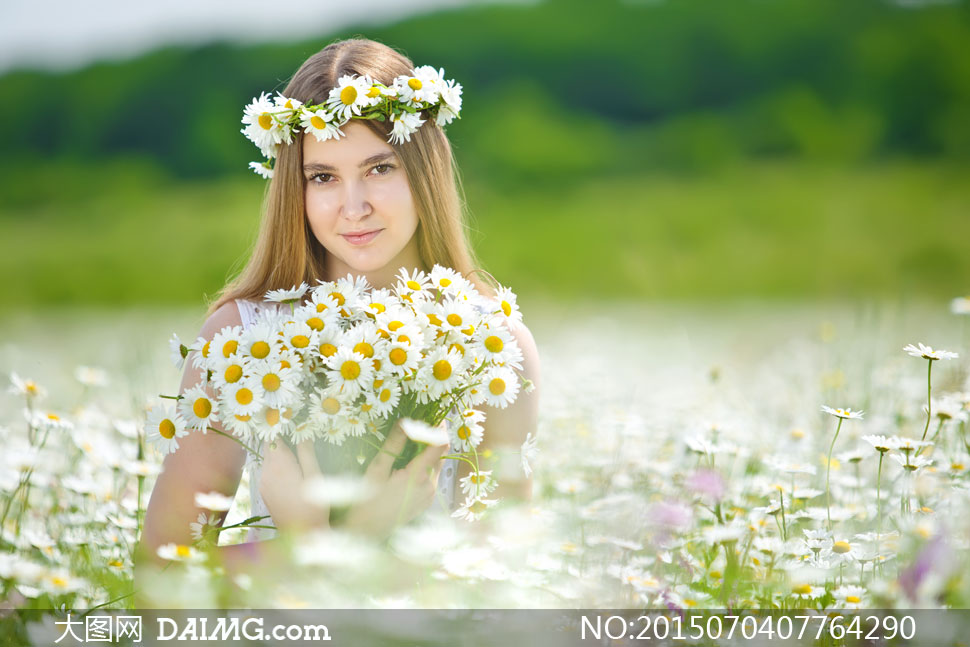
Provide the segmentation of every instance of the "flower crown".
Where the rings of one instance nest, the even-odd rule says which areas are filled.
[[[444,69],[436,70],[428,65],[412,69],[412,75],[399,75],[389,87],[367,76],[347,75],[341,77],[324,102],[316,105],[305,105],[300,101],[277,94],[275,99],[263,93],[245,108],[242,123],[246,126],[240,131],[259,148],[267,159],[263,162],[251,162],[249,166],[258,174],[266,178],[273,177],[273,162],[281,143],[292,143],[293,134],[301,128],[321,142],[345,136],[339,128],[352,119],[373,119],[393,122],[393,127],[388,142],[394,144],[410,141],[410,136],[427,120],[420,117],[422,111],[441,128],[459,116],[462,101],[460,84],[444,79]]]

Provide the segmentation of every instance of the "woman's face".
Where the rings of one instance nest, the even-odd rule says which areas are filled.
[[[415,234],[418,219],[406,173],[392,146],[363,124],[352,121],[341,128],[346,137],[320,142],[308,133],[303,140],[306,215],[313,234],[328,252],[326,260],[327,278],[334,279],[349,274],[367,275],[373,285],[386,285],[401,266],[412,268],[421,266]]]

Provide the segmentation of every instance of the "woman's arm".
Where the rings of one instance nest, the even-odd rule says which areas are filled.
[[[534,388],[529,394],[521,389],[514,403],[503,409],[483,405],[481,409],[486,414],[483,439],[477,450],[480,458],[480,470],[492,469],[495,464],[519,466],[518,453],[529,432],[535,435],[537,424],[540,387],[540,367],[538,354],[533,335],[523,323],[511,323],[507,325],[523,354],[522,375],[533,384]],[[493,472],[499,483],[498,488],[488,497],[494,499],[507,498],[519,500],[532,500],[532,480],[524,475],[521,468],[514,468]],[[471,472],[471,467],[463,461],[459,465],[458,478],[463,478]],[[482,460],[482,456],[491,450],[495,455],[494,461]]]
[[[165,563],[156,553],[159,546],[171,543],[192,545],[192,538],[189,525],[196,520],[200,512],[209,512],[195,506],[195,493],[219,492],[227,496],[234,496],[238,487],[246,457],[245,450],[237,443],[210,430],[206,433],[193,431],[179,441],[179,449],[167,456],[152,492],[139,545],[136,552],[136,590],[147,584],[137,581],[138,563]],[[242,324],[236,302],[229,302],[222,306],[208,318],[199,336],[209,340],[224,327]],[[265,552],[269,547],[233,546],[219,550],[228,570]],[[186,362],[179,393],[201,382],[202,372],[191,365],[191,355]],[[225,513],[220,514],[219,524],[224,520]],[[220,424],[212,424],[213,428],[222,429]],[[215,397],[211,389],[207,389],[211,397]]]

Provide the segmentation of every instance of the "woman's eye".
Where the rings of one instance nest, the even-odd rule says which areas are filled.
[[[310,181],[316,183],[327,183],[332,176],[326,173],[322,173],[311,176]]]
[[[373,167],[377,172],[378,175],[384,175],[390,172],[390,170],[394,168],[392,164],[379,164]],[[380,170],[384,168],[386,170]]]

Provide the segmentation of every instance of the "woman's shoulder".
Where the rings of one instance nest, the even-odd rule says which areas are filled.
[[[206,318],[199,335],[209,340],[217,333],[227,327],[243,326],[242,310],[245,306],[241,305],[238,300],[229,300],[222,304]]]

